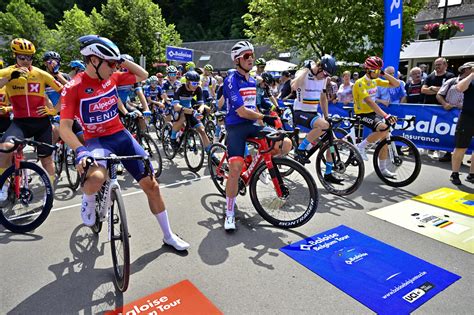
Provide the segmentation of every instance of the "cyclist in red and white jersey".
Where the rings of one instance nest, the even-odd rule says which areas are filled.
[[[108,39],[94,35],[80,37],[81,53],[85,58],[86,64],[86,71],[79,74],[70,82],[66,86],[62,94],[61,105],[61,118],[60,131],[62,139],[72,148],[77,151],[76,166],[79,172],[83,173],[87,158],[91,158],[113,154],[118,156],[131,155],[147,155],[144,150],[124,127],[119,119],[117,85],[128,85],[147,79],[148,73],[142,68],[133,62],[122,58],[118,47]],[[121,162],[127,170],[137,181],[147,196],[151,212],[157,219],[164,234],[164,243],[173,247],[178,250],[185,250],[190,246],[171,231],[167,212],[156,178],[146,175],[143,162],[135,160],[129,160]],[[85,225],[93,225],[95,221],[95,195],[107,178],[107,172],[105,163],[95,162],[88,172],[87,180],[84,185],[81,213]],[[84,129],[85,145],[81,144],[76,136],[72,131],[73,117],[78,117]],[[127,72],[115,72],[118,64],[127,69]]]

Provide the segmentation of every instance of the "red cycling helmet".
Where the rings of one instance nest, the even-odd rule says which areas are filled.
[[[376,56],[371,56],[367,58],[364,63],[364,68],[366,68],[368,70],[382,70],[383,68],[383,60],[380,58]]]

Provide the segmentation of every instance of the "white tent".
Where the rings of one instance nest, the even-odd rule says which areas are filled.
[[[292,63],[276,59],[273,59],[266,62],[265,72],[279,72],[291,70],[296,69],[297,65]],[[253,70],[256,70],[256,67],[254,67]]]

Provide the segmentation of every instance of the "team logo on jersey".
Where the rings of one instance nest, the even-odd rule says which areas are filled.
[[[90,88],[86,88],[85,91],[85,93],[90,94],[92,94],[94,91],[94,89]]]
[[[28,92],[31,93],[39,93],[40,87],[40,83],[29,83],[28,86]]]
[[[114,119],[118,114],[118,100],[117,93],[115,87],[101,95],[95,96],[88,99],[82,99],[81,101],[80,112],[81,118],[84,124],[88,125],[95,124],[100,124],[105,123]]]

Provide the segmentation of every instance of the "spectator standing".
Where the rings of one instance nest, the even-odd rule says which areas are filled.
[[[460,116],[457,123],[455,137],[455,149],[453,153],[452,164],[452,172],[450,179],[454,185],[462,185],[459,176],[459,172],[464,154],[471,143],[474,136],[474,123],[473,125],[474,117],[474,67],[471,66],[471,68],[467,70],[469,74],[456,85],[457,91],[462,92],[464,95],[463,105]],[[469,175],[465,178],[467,182],[474,183],[474,153],[471,154],[471,162]]]
[[[424,103],[424,95],[420,92],[423,84],[422,75],[422,71],[419,67],[415,67],[410,70],[410,78],[409,82],[405,86],[406,96],[402,103]]]
[[[376,98],[378,102],[387,106],[392,103],[400,103],[405,96],[406,98],[405,83],[398,79],[398,72],[396,75],[394,67],[390,66],[385,68],[384,72],[394,77],[399,82],[399,86],[395,87],[377,87],[377,91]]]
[[[327,90],[327,94],[328,102],[336,103],[337,101],[337,96],[338,86],[337,82],[338,78],[337,76],[332,76],[330,80],[328,81]]]
[[[352,84],[353,83],[359,79],[359,74],[358,72],[354,72],[353,74],[353,78],[351,80]]]
[[[441,87],[445,81],[454,77],[452,73],[447,72],[447,62],[445,58],[437,58],[434,63],[435,71],[429,75],[427,77],[423,84],[421,92],[425,95],[424,102],[426,104],[435,104],[442,105],[437,101],[436,95]]]
[[[279,96],[278,94],[278,99],[285,100],[289,99],[293,99],[297,96],[291,90],[291,76],[289,72],[287,71],[283,71],[280,80],[280,85],[281,87]]]
[[[350,71],[345,71],[342,78],[343,80],[342,84],[340,85],[338,90],[337,93],[337,97],[338,101],[344,103],[344,105],[346,105],[353,102],[353,97],[352,90],[353,84],[351,81],[351,75]]]
[[[425,81],[428,75],[426,71],[427,70],[427,66],[426,64],[422,64],[418,67],[421,69],[421,77],[422,81]]]

